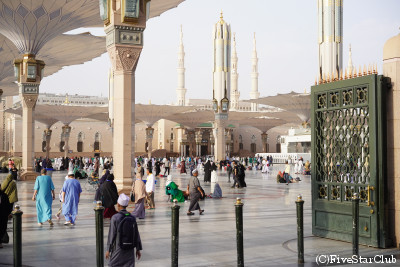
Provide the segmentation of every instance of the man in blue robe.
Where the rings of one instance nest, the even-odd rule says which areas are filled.
[[[37,218],[39,227],[43,225],[43,222],[48,221],[52,227],[53,223],[51,219],[52,215],[52,203],[55,198],[54,188],[55,189],[54,185],[50,176],[46,175],[47,173],[46,169],[41,169],[41,176],[37,176],[34,187],[34,193],[32,199],[34,202],[36,199]]]
[[[65,217],[66,221],[63,225],[75,225],[75,220],[78,213],[78,206],[81,192],[82,192],[81,186],[78,180],[75,179],[73,171],[68,172],[68,179],[64,183],[62,190],[62,199],[63,205],[62,212]]]

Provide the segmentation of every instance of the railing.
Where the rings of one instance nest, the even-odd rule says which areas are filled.
[[[273,164],[285,164],[286,160],[287,162],[288,160],[289,164],[294,164],[296,160],[300,159],[302,156],[304,164],[308,159],[311,163],[311,153],[258,153],[254,156],[258,157],[262,157],[265,158],[268,156],[272,156],[273,160]]]

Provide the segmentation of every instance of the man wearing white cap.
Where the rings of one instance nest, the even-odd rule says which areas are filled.
[[[107,246],[106,259],[109,259],[109,266],[113,266],[128,267],[135,266],[135,247],[136,249],[136,256],[139,261],[141,257],[142,244],[135,217],[129,213],[126,209],[129,203],[130,199],[128,196],[122,193],[119,197],[117,203],[117,208],[119,212],[112,217],[111,219],[108,237]]]
[[[73,171],[68,172],[68,179],[66,179],[62,188],[62,199],[63,205],[62,212],[65,217],[66,221],[63,225],[74,225],[75,223],[76,216],[78,213],[78,206],[80,198],[80,195],[82,191],[79,181],[75,179]]]

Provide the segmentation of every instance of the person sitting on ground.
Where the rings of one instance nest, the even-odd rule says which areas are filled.
[[[286,183],[286,180],[285,180],[282,172],[280,171],[279,170],[277,177],[277,183]]]
[[[171,197],[170,201],[173,202],[174,198],[175,199],[179,202],[184,202],[185,200],[185,198],[183,192],[177,187],[179,187],[176,183],[172,181],[172,176],[170,175],[168,175],[165,189],[166,191],[166,195],[170,195]]]
[[[222,190],[219,184],[217,182],[214,187],[214,191],[213,194],[212,194],[208,197],[213,198],[222,198]]]

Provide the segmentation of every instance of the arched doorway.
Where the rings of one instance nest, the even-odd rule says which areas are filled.
[[[93,148],[94,146],[94,151],[100,151],[100,139],[101,137],[99,132],[96,132],[94,140],[94,143]]]
[[[243,150],[243,139],[242,135],[239,135],[239,150]]]
[[[78,136],[77,137],[77,152],[83,152],[83,140],[84,136],[83,132],[79,132]]]
[[[59,150],[60,152],[64,152],[65,150],[65,137],[64,133],[61,133],[60,141],[59,146]]]
[[[256,153],[256,138],[254,134],[251,139],[251,143],[252,141],[251,145],[250,150],[252,153]]]

